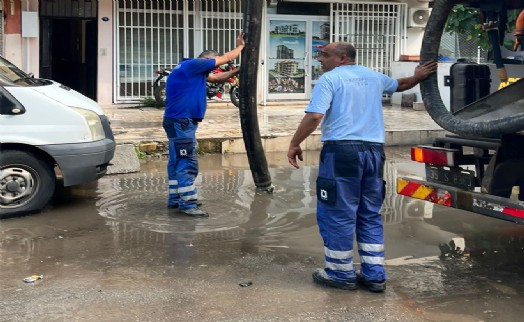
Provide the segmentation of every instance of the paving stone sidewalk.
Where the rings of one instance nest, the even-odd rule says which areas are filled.
[[[148,142],[153,142],[165,144],[167,140],[162,125],[163,109],[140,107],[125,107],[116,105],[102,107],[111,121],[117,144],[131,143],[135,145]],[[199,127],[197,134],[200,148],[205,148],[204,152],[239,153],[245,152],[242,137],[242,133],[238,109],[230,103],[209,103],[205,118]],[[445,135],[445,131],[433,121],[426,111],[417,111],[412,109],[385,105],[383,109],[386,133],[386,145],[405,145],[425,143],[430,143],[434,137]],[[272,102],[258,108],[258,117],[260,132],[266,152],[286,151],[290,140],[304,114],[307,101],[295,101],[291,102]],[[316,150],[320,148],[319,133],[318,129],[304,144],[303,149]]]

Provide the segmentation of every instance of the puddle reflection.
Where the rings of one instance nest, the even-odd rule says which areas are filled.
[[[167,189],[164,160],[151,161],[143,165],[140,173],[104,177],[95,184],[67,190],[66,197],[47,212],[38,215],[2,221],[0,245],[12,250],[18,248],[21,257],[45,253],[54,247],[41,246],[52,241],[59,246],[69,241],[60,237],[70,235],[89,236],[95,232],[116,250],[130,251],[137,247],[153,249],[184,248],[194,244],[223,252],[240,247],[245,250],[270,250],[276,253],[292,253],[318,257],[322,243],[316,223],[315,208],[316,204],[315,185],[318,168],[318,153],[306,153],[304,166],[299,170],[291,169],[283,155],[269,155],[270,171],[276,189],[274,195],[256,191],[245,155],[222,156],[218,155],[207,155],[200,158],[201,173],[196,181],[204,208],[212,215],[207,219],[190,218],[166,207]],[[524,267],[524,227],[471,213],[438,206],[396,194],[396,177],[406,175],[420,175],[425,171],[421,165],[408,162],[406,156],[397,156],[389,150],[389,159],[386,164],[385,175],[388,184],[382,211],[386,243],[386,265],[403,268],[391,274],[408,274],[409,267],[424,266],[424,273],[412,278],[423,284],[424,278],[441,278],[438,272],[455,269],[470,270],[480,267],[497,267],[506,270],[510,267]],[[231,252],[228,256],[239,256]],[[77,249],[70,246],[66,249]]]

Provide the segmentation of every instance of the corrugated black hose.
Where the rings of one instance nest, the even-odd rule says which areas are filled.
[[[482,121],[469,121],[455,116],[447,110],[441,98],[437,80],[438,75],[434,74],[420,84],[421,92],[427,111],[434,121],[444,129],[453,133],[464,136],[479,137],[499,137],[505,134],[514,133],[524,130],[524,112],[507,117]],[[437,61],[441,39],[447,18],[454,5],[465,2],[464,1],[452,0],[435,0],[432,12],[427,24],[422,44],[421,53],[421,63],[428,61]]]

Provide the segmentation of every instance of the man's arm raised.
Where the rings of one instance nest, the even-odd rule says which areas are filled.
[[[240,32],[236,39],[236,43],[237,47],[232,50],[223,54],[223,55],[215,57],[215,66],[219,66],[229,62],[236,59],[239,56],[245,45],[244,36],[244,32]]]

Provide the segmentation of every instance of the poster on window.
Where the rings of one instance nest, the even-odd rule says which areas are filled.
[[[305,54],[305,39],[306,21],[301,21],[270,20],[269,36],[268,83],[268,93],[305,93],[305,72],[304,68]]]
[[[312,82],[313,86],[323,73],[320,62],[317,59],[322,50],[325,45],[329,44],[330,38],[330,25],[328,22],[318,21],[312,21],[312,57],[311,72]]]

